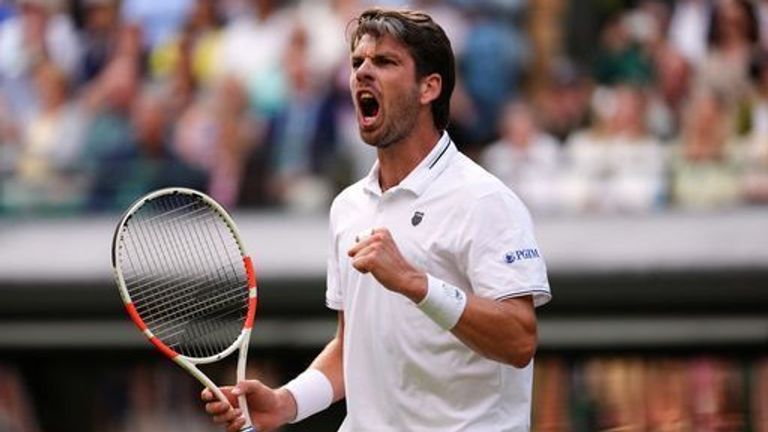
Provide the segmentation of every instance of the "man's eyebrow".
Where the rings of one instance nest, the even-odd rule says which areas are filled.
[[[390,58],[399,59],[401,58],[401,54],[396,51],[390,50],[381,50],[383,51],[378,52],[373,56],[376,57],[383,57]]]
[[[354,52],[349,55],[352,60],[359,60],[368,57],[379,60],[384,59],[390,59],[399,61],[402,59],[402,55],[401,55],[395,51],[381,51],[383,52],[378,52],[368,55],[361,53],[354,53]]]

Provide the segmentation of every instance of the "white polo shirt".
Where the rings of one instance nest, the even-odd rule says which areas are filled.
[[[430,154],[397,186],[382,193],[378,181],[378,162],[368,176],[345,190],[335,199],[330,212],[330,246],[326,300],[330,308],[344,312],[345,325],[343,354],[347,415],[340,432],[421,431],[460,432],[528,431],[530,424],[532,365],[519,369],[484,358],[459,341],[453,334],[440,328],[407,298],[386,289],[369,274],[362,274],[353,268],[347,253],[361,231],[377,227],[389,228],[400,251],[411,264],[470,293],[494,300],[532,294],[536,307],[551,299],[545,265],[534,239],[530,217],[522,202],[498,180],[458,151],[445,133]]]

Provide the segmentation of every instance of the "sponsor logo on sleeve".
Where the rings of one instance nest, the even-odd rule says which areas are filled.
[[[504,256],[504,261],[509,264],[513,264],[517,261],[523,260],[527,260],[540,258],[539,251],[535,248],[528,248],[526,249],[520,249],[506,252]]]

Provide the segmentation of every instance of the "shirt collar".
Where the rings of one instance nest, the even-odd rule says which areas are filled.
[[[440,139],[427,156],[396,186],[392,190],[402,189],[410,191],[419,196],[424,193],[430,184],[439,174],[443,172],[454,155],[458,150],[445,130]],[[366,177],[363,183],[364,190],[376,196],[381,196],[382,192],[379,183],[379,163],[377,159]]]

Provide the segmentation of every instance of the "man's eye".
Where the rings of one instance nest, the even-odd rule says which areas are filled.
[[[352,67],[356,69],[360,67],[362,63],[362,60],[358,59],[353,59],[352,62]]]

